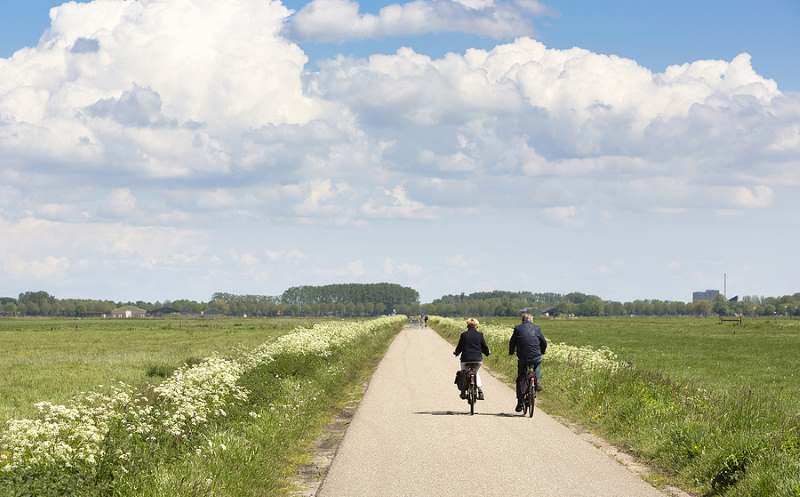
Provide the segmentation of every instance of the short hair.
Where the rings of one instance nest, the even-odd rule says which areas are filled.
[[[522,316],[522,320],[525,322],[530,322],[533,320],[533,316],[529,313],[523,313]]]
[[[466,320],[466,323],[468,327],[472,327],[477,328],[479,324],[479,322],[477,319],[473,318],[470,318]]]

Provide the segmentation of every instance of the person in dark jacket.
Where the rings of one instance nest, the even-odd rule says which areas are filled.
[[[490,351],[487,345],[483,334],[477,330],[479,323],[476,319],[471,318],[467,320],[467,330],[461,333],[458,343],[454,352],[456,356],[461,355],[460,359],[461,369],[464,370],[469,366],[473,367],[476,371],[476,379],[478,390],[478,400],[484,400],[484,394],[482,390],[482,383],[480,375],[477,371],[481,366],[483,355],[490,356]],[[465,398],[466,393],[462,391],[461,398]]]
[[[515,327],[509,342],[509,355],[517,354],[518,362],[518,371],[516,384],[517,402],[516,411],[520,413],[523,409],[523,399],[527,383],[527,368],[532,365],[535,369],[535,387],[537,391],[541,391],[541,361],[547,347],[547,342],[539,326],[532,324],[532,315],[525,313],[522,317],[522,323]]]

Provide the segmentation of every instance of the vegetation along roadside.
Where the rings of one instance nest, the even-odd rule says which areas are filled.
[[[659,469],[672,481],[697,494],[733,497],[800,497],[800,412],[791,397],[762,393],[753,385],[737,389],[722,390],[708,389],[700,382],[670,377],[663,372],[645,368],[623,361],[610,349],[552,343],[544,361],[546,389],[541,398],[549,412],[567,417],[597,431],[611,442],[619,445]],[[510,334],[510,326],[482,325],[481,329],[491,349],[498,352],[489,357],[487,364],[510,380],[516,373],[515,359],[504,353]],[[462,321],[434,316],[429,322],[438,333],[452,341],[463,331]],[[748,364],[745,357],[739,367],[762,367],[757,364]]]
[[[258,496],[277,495],[283,492],[300,444],[327,413],[337,394],[360,375],[360,368],[381,351],[406,320],[402,317],[387,317],[369,321],[320,323],[309,328],[300,328],[262,346],[227,357],[213,356],[198,364],[181,368],[159,385],[138,391],[121,384],[114,392],[82,394],[63,407],[41,402],[37,416],[26,420],[12,420],[0,437],[0,495],[16,496],[147,496],[202,495]]]

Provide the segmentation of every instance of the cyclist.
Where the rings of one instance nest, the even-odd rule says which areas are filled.
[[[487,345],[483,334],[477,330],[479,323],[475,318],[469,318],[466,322],[467,326],[467,330],[461,333],[458,343],[454,352],[456,356],[461,355],[460,360],[461,369],[466,371],[467,367],[472,367],[476,372],[476,381],[478,389],[478,400],[484,400],[481,377],[477,372],[481,365],[483,356],[490,356],[490,351]],[[466,398],[466,392],[462,391],[461,396],[462,399]]]
[[[541,391],[541,361],[547,347],[547,342],[539,326],[532,324],[532,315],[525,312],[522,316],[522,323],[515,327],[509,342],[509,355],[516,353],[518,360],[518,371],[516,383],[517,404],[515,408],[515,412],[520,412],[524,409],[523,400],[527,386],[527,371],[529,366],[533,366],[535,370],[535,387],[537,391]]]

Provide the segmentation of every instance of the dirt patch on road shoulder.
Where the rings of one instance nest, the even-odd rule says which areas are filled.
[[[341,404],[337,408],[330,421],[322,430],[320,434],[307,450],[307,456],[302,463],[297,466],[296,475],[290,480],[291,490],[287,493],[291,497],[312,497],[316,496],[324,481],[349,426],[368,388],[373,375],[378,366],[392,342],[397,338],[396,334],[385,346],[379,355],[371,359],[368,365],[364,367],[358,379],[346,391]]]
[[[363,382],[357,390],[357,394],[347,402],[335,416],[333,420],[324,428],[322,434],[314,442],[310,450],[311,454],[309,462],[299,465],[296,476],[291,480],[295,490],[290,493],[291,497],[314,497],[317,493],[322,484],[361,400],[368,386],[368,382]]]

